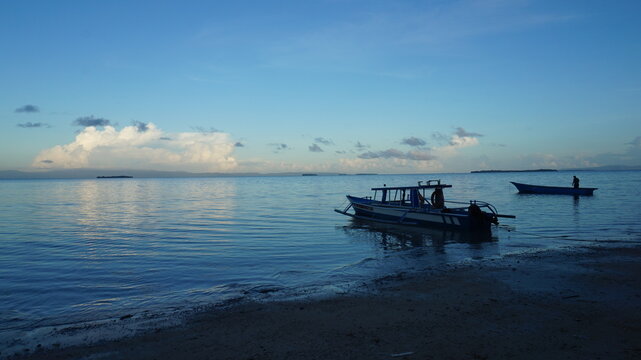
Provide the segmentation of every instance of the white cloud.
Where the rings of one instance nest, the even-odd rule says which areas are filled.
[[[375,152],[369,151],[365,153],[359,155],[358,157],[362,159],[392,158],[399,159],[404,159],[420,161],[427,161],[435,159],[428,151],[424,151],[414,150],[407,152],[403,152],[399,150],[391,148],[383,151],[379,151]]]
[[[460,136],[456,134],[452,134],[450,138],[448,144],[443,146],[437,147],[433,149],[433,153],[438,157],[449,157],[453,156],[457,154],[459,149],[478,145],[479,141],[477,137],[473,136]]]
[[[467,131],[459,127],[455,132],[448,136],[440,134],[434,134],[442,140],[443,145],[431,148],[423,148],[406,152],[391,148],[386,150],[378,151],[369,151],[361,153],[356,159],[339,159],[339,166],[342,172],[381,172],[385,173],[398,172],[434,172],[444,170],[444,164],[450,164],[446,167],[453,169],[458,168],[450,163],[460,164],[460,149],[471,147],[479,145],[478,137],[483,135]],[[425,145],[424,140],[416,138],[404,138],[401,143],[412,145]],[[456,156],[456,161],[451,160]]]
[[[352,173],[359,172],[392,173],[409,173],[432,172],[436,172],[443,169],[443,165],[438,161],[433,160],[429,161],[420,161],[397,158],[388,159],[380,158],[371,159],[355,158],[344,158],[339,160],[337,169],[342,172]]]
[[[136,124],[118,130],[111,126],[106,126],[102,129],[91,126],[82,130],[70,144],[58,145],[40,152],[33,161],[32,166],[39,168],[125,168],[194,171],[227,171],[236,167],[236,160],[232,155],[235,143],[228,134],[220,132],[202,132],[166,133],[159,129],[152,123],[147,123],[145,131],[140,131],[140,127]]]
[[[512,169],[516,170],[539,169],[557,169],[593,167],[600,165],[589,160],[587,156],[583,155],[576,155],[572,156],[564,155],[558,155],[547,153],[529,153],[531,154],[514,155],[504,158],[485,159],[483,165],[479,165],[479,169]]]

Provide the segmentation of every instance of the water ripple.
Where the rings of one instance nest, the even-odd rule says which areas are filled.
[[[273,296],[291,287],[340,288],[336,283],[441,264],[577,243],[583,241],[641,241],[638,205],[639,191],[639,172],[587,172],[581,175],[583,185],[600,187],[593,197],[580,197],[519,195],[508,181],[555,185],[567,183],[572,173],[552,173],[404,175],[179,179],[126,179],[122,181],[72,180],[2,181],[0,186],[0,322],[8,329],[27,329],[64,322],[70,323],[118,317],[127,312],[190,307],[250,296]],[[417,181],[437,177],[455,186],[447,196],[460,200],[481,199],[493,203],[501,212],[518,216],[495,229],[491,239],[478,240],[460,233],[356,222],[331,211],[344,202],[344,194],[367,195],[370,188],[383,184],[412,185]],[[16,332],[3,333],[0,328],[0,342]]]

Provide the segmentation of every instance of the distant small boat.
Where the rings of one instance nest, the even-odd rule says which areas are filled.
[[[532,194],[551,194],[568,195],[572,195],[579,196],[577,195],[591,196],[593,195],[593,191],[599,188],[583,188],[563,187],[547,186],[526,184],[514,182],[510,182],[518,189],[519,193]]]
[[[133,176],[121,175],[117,175],[119,176],[97,176],[98,179],[104,179],[121,178],[133,178]]]

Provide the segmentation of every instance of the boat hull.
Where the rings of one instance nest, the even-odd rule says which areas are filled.
[[[518,189],[519,193],[532,194],[550,194],[563,195],[586,196],[592,196],[594,191],[598,188],[584,188],[562,187],[546,186],[526,184],[514,182],[510,182]]]
[[[352,216],[356,218],[386,223],[421,226],[425,227],[464,230],[481,231],[491,231],[491,219],[485,216],[471,216],[467,211],[461,210],[432,210],[384,204],[378,201],[355,197],[351,196],[347,196],[354,210],[354,214],[350,214],[346,212],[341,213]]]

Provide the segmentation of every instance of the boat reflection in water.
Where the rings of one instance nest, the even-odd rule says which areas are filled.
[[[498,238],[490,232],[474,232],[459,230],[436,228],[430,228],[393,224],[380,223],[353,218],[349,225],[343,226],[343,231],[354,238],[363,238],[380,244],[384,250],[403,250],[412,248],[427,247],[432,247],[439,251],[444,251],[445,244],[463,243],[472,245],[473,248],[479,247],[484,243],[498,242]]]

